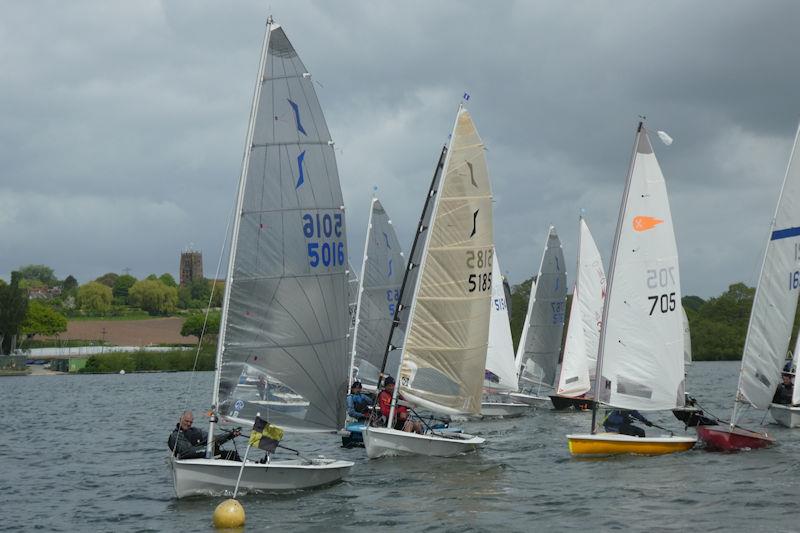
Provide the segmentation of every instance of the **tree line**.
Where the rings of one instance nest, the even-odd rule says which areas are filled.
[[[10,353],[17,337],[31,338],[36,335],[53,336],[66,331],[68,319],[150,316],[168,316],[194,310],[221,306],[224,283],[206,279],[196,280],[179,286],[171,275],[166,273],[159,276],[152,274],[142,279],[127,274],[107,273],[81,285],[72,274],[60,280],[55,275],[53,269],[45,265],[27,265],[15,270],[8,282],[0,278],[0,354]]]

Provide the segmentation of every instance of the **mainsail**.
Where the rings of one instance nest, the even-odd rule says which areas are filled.
[[[492,392],[516,392],[518,388],[514,353],[504,281],[497,254],[495,252],[492,267],[492,296],[490,304],[490,319],[488,345],[486,357],[486,365],[483,388]]]
[[[684,406],[683,324],[681,312],[681,289],[677,249],[665,181],[645,130],[640,123],[637,133],[634,153],[621,206],[610,266],[607,295],[604,310],[597,369],[599,400],[616,408],[646,410],[665,410]]]
[[[310,75],[281,27],[270,21],[262,52],[246,144],[233,235],[218,350],[219,370],[215,399],[219,415],[239,423],[251,423],[257,412],[274,424],[295,431],[326,431],[339,429],[344,421],[344,401],[350,358],[347,348],[348,312],[347,246],[344,208],[332,142]]]
[[[557,389],[558,394],[566,396],[578,396],[589,391],[593,385],[606,285],[606,277],[599,251],[584,219],[580,217],[580,226],[576,280],[570,310],[570,317],[567,330],[567,335]]]
[[[798,129],[782,188],[771,227],[761,271],[754,298],[743,353],[737,397],[737,402],[748,403],[758,408],[767,408],[781,379],[780,374],[789,344],[798,301],[798,289],[800,285],[800,166],[798,144],[800,133]],[[737,422],[735,411],[732,423]]]
[[[405,397],[435,411],[453,414],[479,414],[488,338],[492,274],[493,238],[491,192],[483,146],[468,111],[462,107],[458,112],[438,191],[435,195],[431,221],[425,240],[401,358],[400,387]]]
[[[359,293],[359,302],[354,334],[355,342],[352,349],[354,365],[358,370],[358,379],[367,385],[376,386],[386,347],[405,269],[405,261],[400,244],[390,218],[377,198],[373,198],[367,232]],[[390,356],[388,367],[396,369],[399,364],[399,354],[395,351]]]
[[[531,290],[527,313],[516,357],[521,387],[531,383],[555,387],[564,324],[566,300],[566,277],[562,247],[554,226],[550,226],[547,240],[536,281]]]

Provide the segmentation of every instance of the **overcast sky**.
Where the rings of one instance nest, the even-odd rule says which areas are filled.
[[[650,130],[664,129],[676,140],[670,148],[652,140],[667,181],[680,256],[683,294],[716,295],[736,280],[754,284],[798,121],[800,73],[796,42],[800,1],[597,1],[500,2],[250,1],[42,1],[4,2],[0,23],[0,277],[7,280],[12,269],[31,263],[51,265],[60,279],[72,273],[82,284],[104,273],[130,268],[134,276],[177,272],[180,250],[190,245],[203,251],[207,277],[215,272],[234,198],[265,19],[269,11],[281,23],[318,85],[316,89],[334,140],[347,213],[350,260],[359,266],[373,185],[408,247],[441,145],[447,140],[462,93],[470,93],[469,107],[486,147],[495,200],[495,236],[499,255],[513,284],[531,276],[538,266],[550,222],[558,228],[569,264],[574,266],[578,215],[581,207],[607,263],[638,117],[646,114]]]

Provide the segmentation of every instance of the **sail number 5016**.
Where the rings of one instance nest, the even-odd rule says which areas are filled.
[[[309,264],[312,267],[344,265],[345,261],[344,241],[329,240],[342,237],[342,213],[324,214],[317,213],[314,215],[307,213],[302,216],[304,236],[308,239],[316,239],[307,243],[307,252]]]
[[[649,315],[653,315],[654,311],[656,310],[657,306],[661,313],[665,313],[673,311],[676,309],[676,292],[670,292],[672,293],[658,295],[648,296],[648,298],[652,303]]]

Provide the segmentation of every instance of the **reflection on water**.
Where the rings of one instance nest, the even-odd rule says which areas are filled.
[[[284,443],[311,456],[321,454],[357,462],[346,481],[328,488],[285,495],[254,495],[241,498],[247,514],[247,530],[330,530],[390,527],[410,531],[429,530],[516,531],[581,529],[659,531],[753,529],[796,530],[796,473],[800,464],[800,431],[768,425],[780,444],[770,449],[736,454],[712,454],[699,450],[659,457],[624,456],[597,460],[573,459],[568,453],[565,434],[588,431],[591,413],[563,413],[540,408],[518,419],[462,422],[465,431],[487,437],[487,446],[479,453],[450,459],[390,458],[368,461],[362,449],[341,449],[337,435],[287,435]],[[189,401],[179,397],[189,382],[189,374],[157,374],[90,376],[17,377],[0,380],[0,394],[7,413],[0,462],[3,467],[0,486],[4,501],[0,529],[41,529],[49,531],[208,531],[219,498],[175,499],[166,458],[166,439],[183,408],[194,408],[196,425],[205,429],[212,374],[195,375]],[[688,389],[707,411],[728,418],[738,375],[738,363],[696,363],[690,370]],[[652,421],[682,434],[683,428],[669,412],[652,415]],[[743,424],[758,427],[764,413],[747,411]]]

